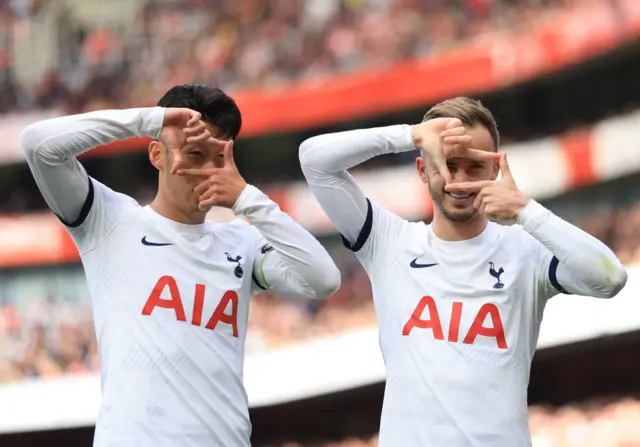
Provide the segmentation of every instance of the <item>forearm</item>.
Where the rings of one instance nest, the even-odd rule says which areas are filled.
[[[525,206],[518,219],[518,223],[530,234],[546,247],[558,260],[558,279],[562,286],[578,293],[598,297],[607,298],[615,296],[626,284],[627,274],[621,263],[615,255],[605,244],[573,225],[563,220],[533,200]]]
[[[357,130],[318,136],[307,140],[301,145],[299,154],[302,170],[309,185],[320,205],[342,235],[352,243],[356,241],[365,221],[368,207],[365,195],[359,188],[353,178],[347,171],[351,168],[379,155],[415,150],[411,129],[407,124],[378,128]]]
[[[304,229],[279,208],[277,204],[255,187],[248,184],[234,206],[233,211],[238,215],[245,216],[272,246],[279,257],[279,261],[286,269],[286,273],[274,265],[273,272],[263,271],[264,279],[268,284],[278,289],[278,282],[286,282],[285,287],[309,298],[324,298],[334,293],[340,287],[340,273],[333,261],[325,249],[309,232]]]
[[[21,134],[20,139],[21,145],[27,156],[45,158],[51,162],[64,162],[67,158],[75,157],[96,147],[114,142],[136,137],[157,137],[161,129],[164,113],[163,108],[144,108],[120,110],[105,110],[55,118],[38,122],[26,127]]]
[[[399,153],[415,149],[410,125],[396,125],[385,127],[355,130],[317,136],[304,141],[300,148],[300,159],[303,167],[313,173],[324,175],[345,171],[366,161],[376,156],[393,153]]]
[[[76,157],[96,147],[118,141],[136,137],[157,137],[162,127],[164,112],[162,108],[147,108],[143,109],[115,110],[100,111],[77,115],[61,117],[43,121],[33,124],[24,129],[20,137],[20,143],[35,180],[49,207],[66,222],[74,221],[80,213],[89,190],[89,182],[86,172]]]

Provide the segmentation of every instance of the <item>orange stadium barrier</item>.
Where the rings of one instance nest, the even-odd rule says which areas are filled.
[[[640,170],[640,160],[634,146],[626,142],[640,140],[640,111],[631,114],[602,121],[590,129],[572,132],[557,137],[504,146],[504,150],[508,153],[512,171],[520,187],[533,198],[542,199],[555,196],[576,187],[614,179]],[[62,225],[52,213],[44,212],[18,216],[0,216],[0,243],[4,249],[0,253],[0,267],[35,265],[74,261],[78,259],[77,251]],[[397,214],[410,219],[419,219],[430,215],[432,208],[427,189],[420,181],[413,166],[406,165],[355,174],[359,184],[369,197]],[[321,209],[304,182],[297,182],[281,188],[265,191],[286,212],[304,227],[316,234],[328,233],[334,231],[329,219]],[[226,220],[232,217],[229,210],[214,209],[208,217],[216,221]],[[545,166],[544,171],[532,170],[531,166]]]
[[[612,50],[640,37],[640,3],[636,0],[618,0],[618,10],[605,1],[575,6],[532,30],[517,36],[498,34],[486,36],[471,44],[457,49],[443,52],[428,58],[404,62],[387,69],[340,75],[320,83],[302,83],[288,86],[280,90],[240,92],[234,95],[243,113],[244,126],[242,133],[243,137],[307,128],[390,111],[422,106],[453,95],[487,92],[523,82],[589,59]],[[21,119],[17,116],[0,120],[0,136],[5,145],[0,152],[0,164],[21,159],[17,138],[22,128],[38,119],[33,113]],[[90,156],[134,150],[142,150],[149,141],[145,139],[133,139],[108,145],[90,152]]]

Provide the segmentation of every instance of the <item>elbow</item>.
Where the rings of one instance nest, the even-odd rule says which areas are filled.
[[[44,140],[44,136],[39,123],[34,123],[23,129],[19,137],[19,142],[21,149],[28,160],[38,153],[39,148],[41,147]]]
[[[299,159],[302,171],[306,177],[310,172],[314,172],[318,163],[316,153],[317,155],[322,145],[322,141],[321,137],[317,136],[306,140],[299,146]]]
[[[317,137],[314,137],[307,139],[301,143],[298,154],[300,162],[302,166],[308,165],[310,160],[313,156],[313,149],[315,145],[314,141],[315,141]]]
[[[328,298],[337,292],[341,286],[341,272],[332,262],[330,268],[323,269],[323,271],[318,274],[314,283],[315,299],[322,300]]]
[[[627,283],[628,275],[626,269],[620,264],[614,265],[616,266],[611,265],[607,268],[607,272],[606,276],[602,277],[597,283],[592,285],[592,296],[598,298],[609,299],[614,297],[620,293]]]
[[[628,278],[628,274],[625,268],[621,265],[616,267],[615,272],[613,272],[609,275],[607,287],[604,294],[603,298],[612,298],[619,294],[625,286]]]

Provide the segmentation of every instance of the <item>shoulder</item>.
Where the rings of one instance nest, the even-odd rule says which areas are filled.
[[[125,194],[113,190],[107,186],[90,176],[90,187],[97,198],[102,202],[103,206],[109,206],[122,209],[122,210],[133,209],[140,209],[141,206],[137,200]]]
[[[492,226],[492,231],[495,236],[494,242],[496,243],[504,249],[509,251],[518,256],[524,256],[534,252],[542,245],[535,238],[528,233],[519,225],[505,226],[490,222],[489,225]]]
[[[343,238],[343,242],[346,247],[352,251],[362,260],[366,258],[374,258],[380,255],[387,255],[392,251],[394,252],[406,245],[405,241],[410,241],[420,234],[424,235],[425,225],[421,222],[411,222],[386,209],[380,205],[368,201],[368,207],[367,216],[359,237],[354,244],[351,244]]]
[[[129,196],[115,191],[89,176],[89,190],[85,202],[77,219],[71,223],[60,219],[72,237],[81,253],[95,247],[108,237],[117,226],[134,219],[142,208],[136,200]]]
[[[409,238],[417,234],[423,234],[427,225],[421,221],[411,221],[406,219],[376,203],[370,203],[370,210],[372,225],[376,230],[385,232],[389,236],[393,235],[397,236],[393,239],[402,239]]]
[[[248,239],[252,241],[261,237],[261,233],[256,228],[243,218],[236,218],[226,222],[216,222],[206,221],[207,231],[215,233],[220,237],[223,237],[228,239],[245,241]]]

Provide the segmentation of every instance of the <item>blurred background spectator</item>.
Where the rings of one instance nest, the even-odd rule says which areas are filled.
[[[623,0],[94,0],[0,0],[0,134],[12,125],[12,120],[30,113],[71,114],[97,109],[151,106],[170,85],[189,83],[216,85],[236,95],[267,95],[314,87],[329,88],[337,77],[355,84],[417,60],[428,65],[459,48],[493,44],[494,58],[508,66],[497,42],[507,41],[577,8],[606,8],[624,33],[626,12],[635,3]],[[61,262],[11,266],[0,270],[0,384],[100,372],[90,301],[80,264]],[[639,110],[638,56],[622,52],[589,75],[584,64],[574,77],[547,77],[535,87],[512,86],[508,78],[497,92],[478,87],[498,116],[504,143],[539,142],[530,151],[549,147],[548,135],[560,139],[574,131],[584,131],[608,118]],[[343,248],[335,234],[320,237],[333,256],[344,277],[340,291],[326,301],[287,300],[269,291],[252,298],[247,343],[248,356],[376,325],[369,279],[352,254]],[[545,197],[544,205],[609,245],[626,265],[640,264],[640,169],[631,168],[601,182],[595,172],[599,170],[577,156],[586,152],[579,148],[570,159],[559,161],[533,157],[542,184],[550,179],[544,175],[548,162],[583,167],[588,174],[573,180],[562,194]],[[529,410],[534,447],[640,447],[640,402],[628,394],[555,405],[534,405]],[[274,129],[239,141],[236,159],[247,180],[275,194],[300,178],[296,150],[303,138],[322,131],[386,125],[418,119],[428,104],[415,104],[413,110],[378,109],[368,116],[354,116],[331,123],[310,124],[303,130]],[[85,159],[89,173],[145,204],[153,198],[156,172],[149,168],[143,150]],[[0,218],[44,211],[45,207],[22,162],[4,163],[0,157]],[[335,442],[268,444],[272,447],[364,447],[378,444],[373,431],[369,436],[353,435]],[[412,162],[412,154],[393,159],[383,157],[363,167],[389,182],[383,170]],[[568,48],[576,36],[591,32],[591,22],[562,29]],[[532,45],[523,59],[525,68],[543,59]],[[618,65],[626,56],[636,71]],[[617,141],[622,150],[638,141]],[[383,96],[394,96],[394,91],[374,92]],[[443,78],[467,74],[445,72]],[[427,212],[418,218],[429,222]]]

